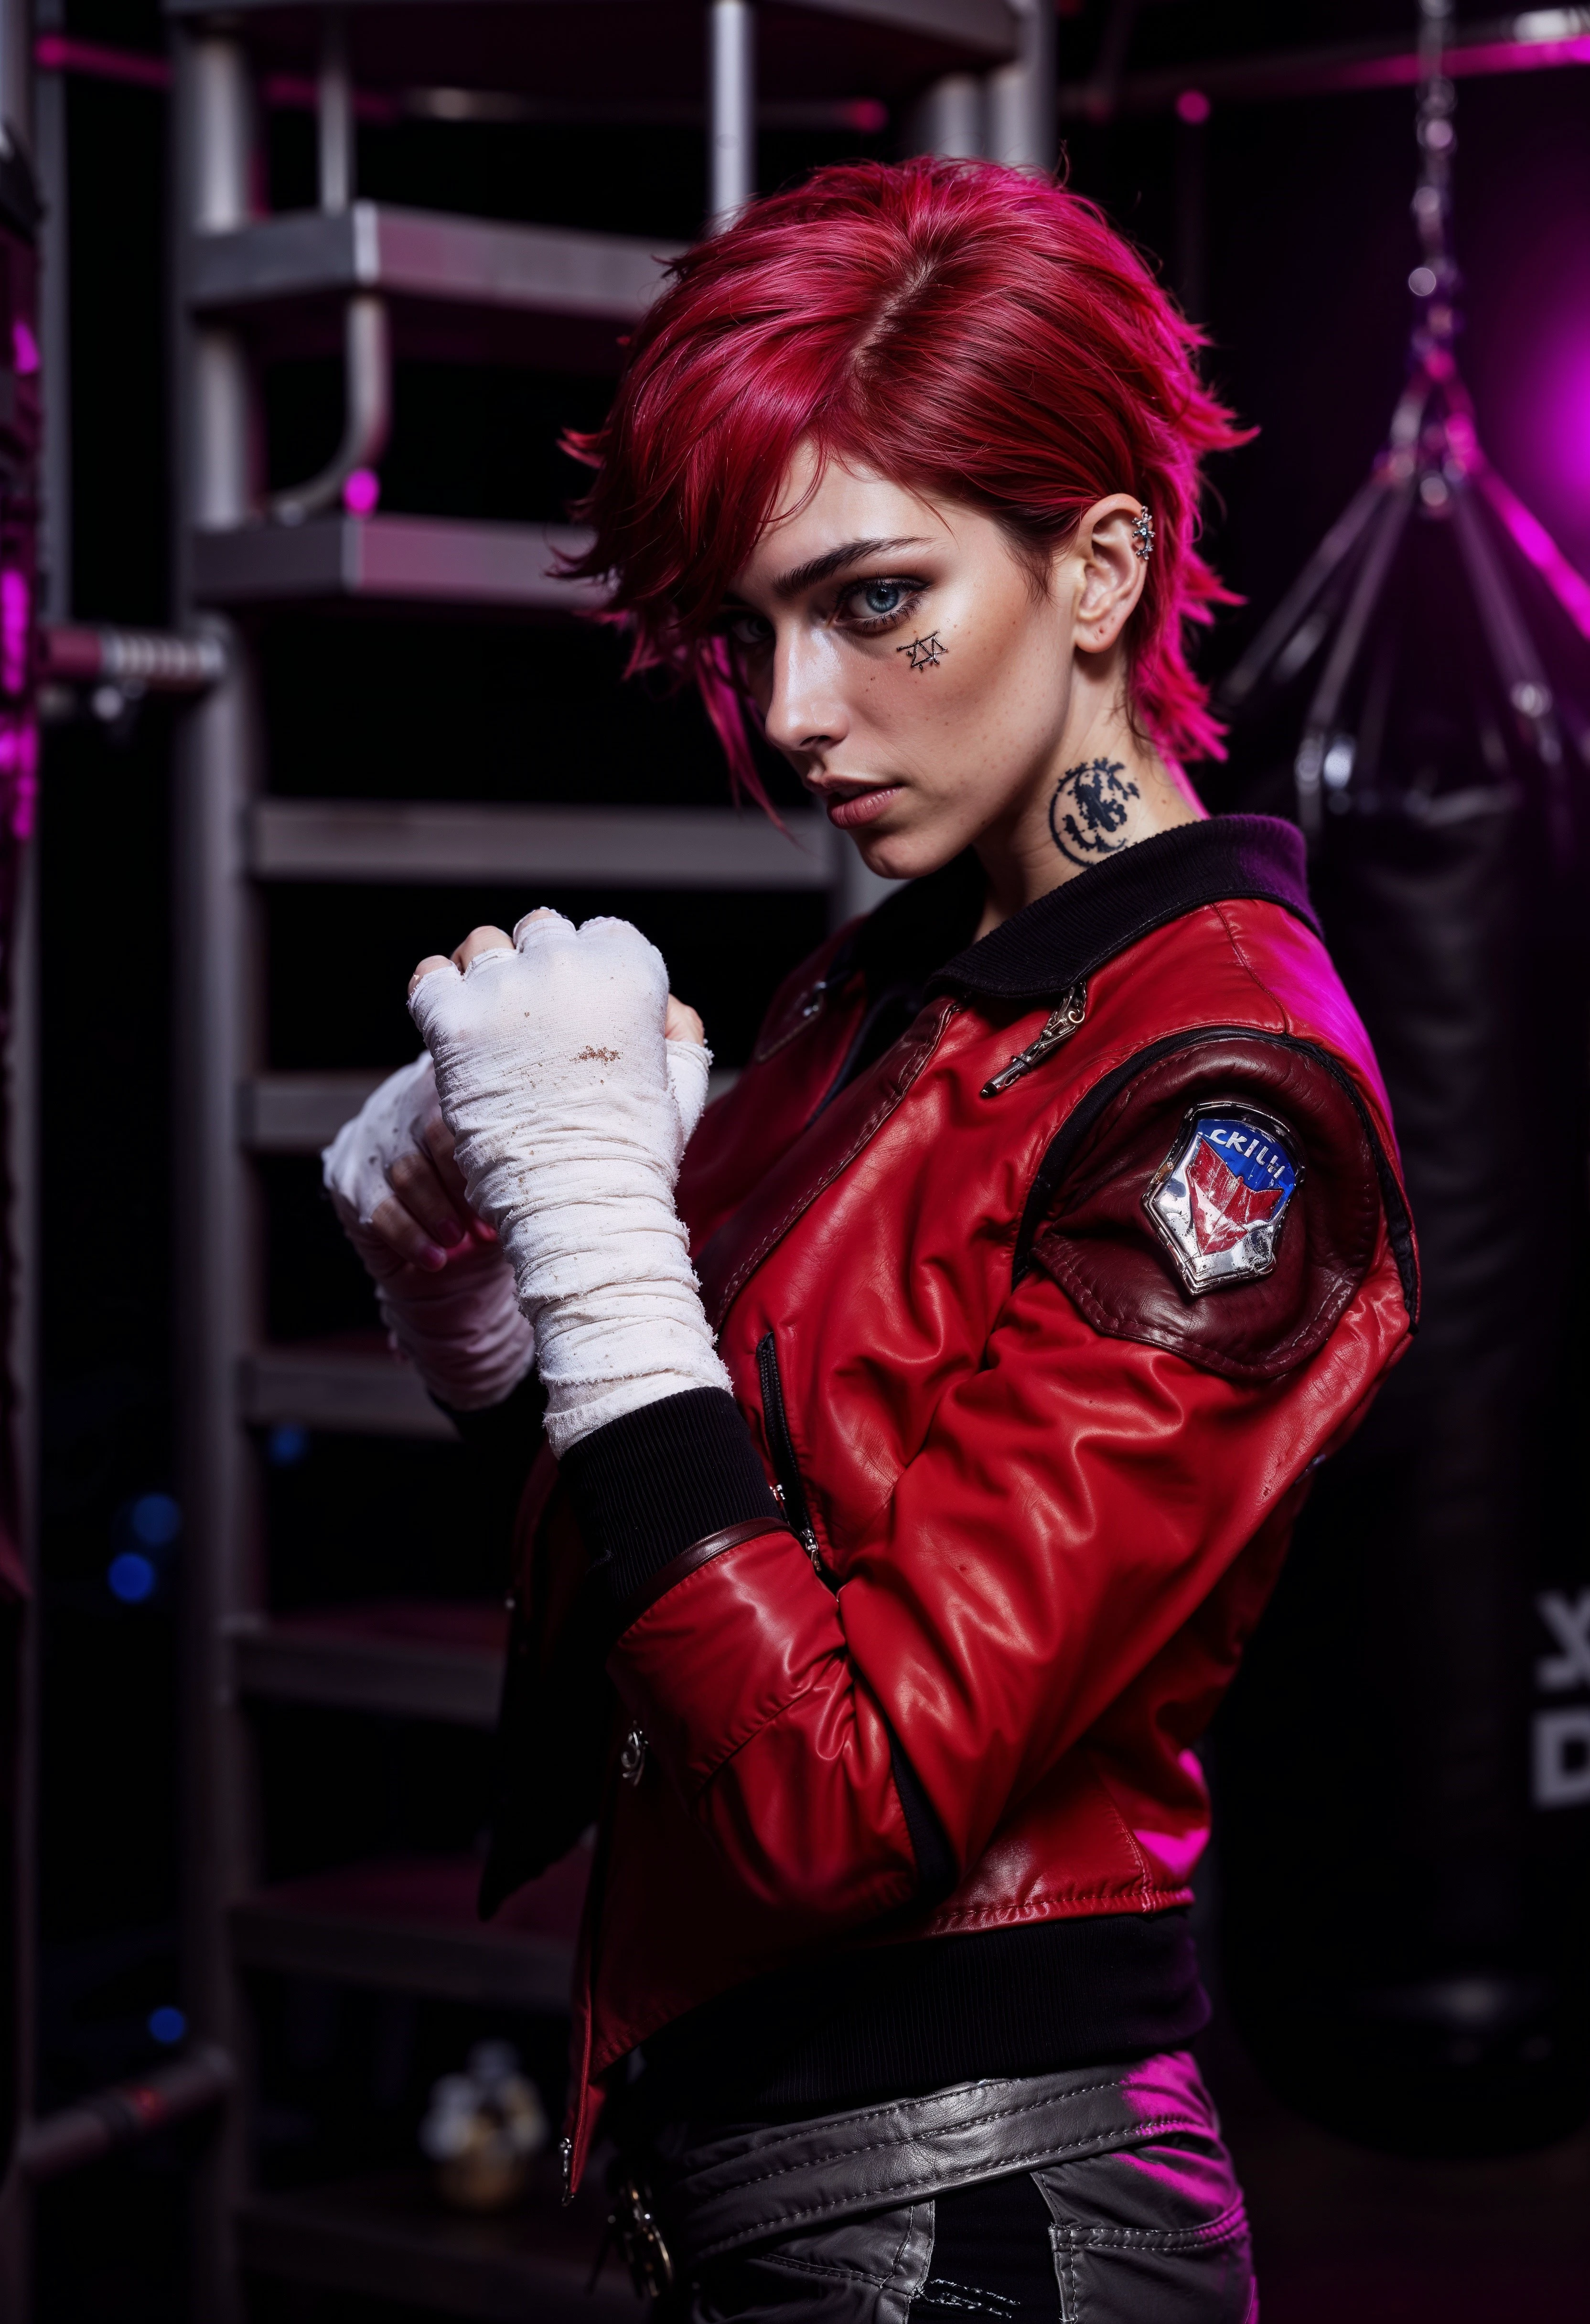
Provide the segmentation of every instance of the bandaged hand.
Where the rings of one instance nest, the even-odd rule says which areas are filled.
[[[392,1343],[415,1365],[431,1393],[455,1410],[482,1409],[502,1402],[528,1374],[534,1358],[534,1335],[518,1304],[510,1267],[492,1229],[469,1211],[463,1178],[453,1158],[453,1139],[440,1111],[429,1056],[425,1055],[382,1083],[322,1155],[324,1181],[340,1222],[375,1283],[378,1304]]]
[[[478,930],[450,961],[433,954],[420,963],[410,987],[410,1009],[435,1065],[437,1089],[471,1205],[494,1227],[511,1264],[521,1308],[535,1330],[549,1440],[556,1454],[611,1421],[664,1397],[701,1387],[728,1388],[729,1378],[713,1347],[672,1194],[685,1146],[705,1102],[710,1054],[700,1041],[666,1038],[669,1005],[666,968],[658,952],[627,922],[590,919],[578,931],[558,913],[541,910],[519,922],[511,941],[498,929]]]

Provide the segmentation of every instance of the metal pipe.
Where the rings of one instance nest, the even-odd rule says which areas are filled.
[[[342,214],[351,206],[354,180],[354,124],[352,85],[348,68],[345,20],[340,9],[329,9],[323,19],[317,97],[318,195],[322,214]]]
[[[389,318],[383,300],[363,292],[348,299],[344,318],[345,420],[342,439],[331,461],[312,479],[271,496],[268,513],[280,523],[295,524],[340,501],[352,476],[377,464],[390,434],[391,410],[391,359]],[[323,214],[338,215],[349,208],[354,194],[354,115],[342,11],[332,9],[324,19],[317,95],[319,202]]]
[[[185,2005],[198,2035],[237,2060],[249,2038],[248,2020],[228,1952],[227,1908],[253,1879],[248,1742],[232,1693],[228,1622],[255,1605],[253,1509],[246,1443],[234,1403],[238,1363],[253,1335],[253,1286],[244,1254],[256,1248],[250,1167],[234,1145],[234,1088],[255,1070],[254,1001],[244,949],[249,908],[242,827],[256,779],[258,716],[247,654],[194,596],[190,542],[198,527],[244,522],[251,510],[253,433],[249,373],[234,335],[195,324],[188,303],[195,238],[246,222],[253,158],[253,112],[245,57],[237,36],[178,26],[172,125],[176,185],[171,267],[176,567],[175,625],[184,632],[212,632],[225,651],[226,676],[187,707],[178,725],[174,775],[174,1138],[178,1213],[185,1222],[177,1257],[176,1357],[179,1487],[187,1545],[182,1586]],[[248,2177],[243,2109],[229,2106],[200,2163],[193,2195],[193,2310],[210,2324],[241,2324],[243,2304],[232,2241],[232,2217]]]
[[[348,300],[345,312],[345,420],[343,438],[331,462],[315,478],[271,497],[268,512],[280,523],[295,524],[340,500],[349,481],[356,472],[376,465],[391,431],[391,384],[390,327],[385,302],[378,296],[363,292]]]
[[[1048,171],[1054,167],[1057,147],[1055,14],[1052,0],[1009,0],[1017,20],[1019,50],[1016,60],[990,73],[988,78],[987,151],[990,158],[1010,166]]]
[[[205,32],[192,42],[188,66],[191,78],[192,147],[188,158],[190,175],[188,226],[201,234],[230,232],[248,223],[252,208],[253,98],[245,54],[236,38]]]
[[[754,195],[756,163],[756,97],[755,19],[752,0],[707,0],[707,69],[709,130],[709,232],[716,232],[730,225]]]
[[[99,680],[127,682],[149,692],[198,693],[219,682],[226,674],[227,661],[223,641],[214,634],[183,635],[176,633],[46,622],[40,630],[41,675],[43,679],[80,683]]]
[[[983,154],[985,135],[983,85],[978,77],[969,72],[947,75],[930,86],[913,108],[906,125],[905,152],[951,158],[976,158]]]
[[[60,621],[69,617],[72,598],[69,331],[68,298],[69,193],[66,84],[61,75],[42,72],[38,76],[34,98],[36,149],[43,208],[40,229],[41,383],[43,406],[41,549],[42,612]],[[60,23],[64,0],[40,0],[40,23]]]
[[[0,8],[0,123],[6,136],[32,161],[34,136],[32,11],[27,0],[5,0]]]
[[[18,2142],[18,2163],[22,2173],[32,2184],[65,2175],[221,2103],[235,2085],[235,2070],[226,2052],[211,2046],[139,2080],[115,2086],[28,2125]]]

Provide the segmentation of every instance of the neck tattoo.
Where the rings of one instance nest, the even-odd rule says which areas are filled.
[[[909,643],[896,648],[896,652],[905,652],[910,656],[909,668],[914,670],[935,668],[947,650],[942,644],[936,632],[925,637],[919,637]]]
[[[1125,833],[1132,801],[1141,797],[1137,784],[1126,776],[1123,763],[1098,757],[1073,767],[1062,775],[1049,807],[1049,828],[1057,849],[1072,863],[1084,867],[1116,853],[1128,844]]]

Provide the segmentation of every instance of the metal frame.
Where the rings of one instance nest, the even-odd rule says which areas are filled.
[[[625,326],[658,281],[658,254],[620,239],[420,214],[359,200],[353,177],[342,37],[329,14],[321,71],[321,198],[317,213],[261,220],[251,214],[254,111],[246,42],[254,8],[211,19],[179,2],[172,111],[177,207],[172,258],[179,627],[212,643],[218,679],[182,721],[177,776],[177,1091],[179,1134],[180,1462],[187,1543],[188,1997],[195,2041],[236,2062],[239,2098],[225,2108],[199,2190],[196,2309],[211,2324],[238,2324],[235,2221],[247,2261],[350,2290],[412,2283],[399,2250],[430,2230],[341,2215],[331,2195],[282,2207],[248,2194],[248,2015],[237,1972],[244,1963],[419,1989],[551,2003],[565,1990],[566,1945],[525,1932],[413,1927],[363,1907],[255,1891],[250,1697],[483,1723],[494,1692],[500,1650],[489,1637],[464,1647],[345,1623],[274,1623],[266,1616],[262,1520],[246,1429],[289,1421],[357,1434],[447,1436],[452,1431],[408,1369],[381,1352],[263,1343],[257,1154],[306,1151],[377,1077],[354,1059],[337,1075],[266,1074],[259,1021],[263,882],[497,879],[531,875],[611,886],[825,890],[842,918],[884,892],[844,840],[811,815],[792,816],[788,832],[732,809],[594,810],[271,798],[265,794],[252,646],[224,608],[360,598],[372,618],[389,604],[519,609],[534,619],[567,615],[573,596],[550,569],[567,530],[336,513],[333,506],[385,409],[388,304],[400,325],[404,301]],[[980,142],[988,121],[1010,160],[1052,159],[1052,10],[1038,0],[807,0],[831,40],[846,14],[963,37]],[[348,432],[335,461],[316,480],[264,505],[255,471],[250,339],[310,307],[342,309],[350,338]],[[753,192],[757,100],[751,0],[704,0],[712,217],[727,221]],[[520,2241],[503,2292],[450,2246],[434,2277],[459,2313],[518,2313],[528,2293],[556,2309],[563,2293]],[[351,337],[365,307],[382,319],[360,354]]]

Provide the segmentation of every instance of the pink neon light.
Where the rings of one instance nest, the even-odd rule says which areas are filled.
[[[1190,88],[1180,91],[1175,101],[1175,113],[1183,123],[1196,126],[1205,124],[1210,116],[1211,107],[1209,98],[1200,90]]]
[[[38,737],[33,723],[0,719],[0,792],[12,833],[18,841],[24,841],[32,835],[36,807]]]
[[[379,475],[367,466],[352,471],[343,487],[343,504],[351,515],[363,518],[372,514],[379,503],[381,486]]]
[[[1448,48],[1443,55],[1442,69],[1450,78],[1590,64],[1590,36],[1553,42],[1503,41]],[[1313,86],[1336,90],[1412,86],[1419,81],[1422,69],[1417,53],[1407,53],[1342,63]]]
[[[164,93],[170,90],[172,71],[167,60],[149,54],[120,50],[54,33],[42,33],[34,40],[34,60],[40,70],[72,73]],[[265,105],[284,109],[316,109],[318,96],[313,80],[278,74],[265,78],[262,91]],[[394,100],[360,90],[354,94],[354,112],[360,119],[388,123],[399,117],[399,108]]]
[[[840,109],[844,125],[862,134],[879,134],[887,127],[889,116],[887,106],[878,100],[864,99],[842,101]]]
[[[1590,586],[1568,561],[1544,528],[1494,470],[1487,466],[1480,469],[1477,480],[1494,512],[1525,558],[1539,572],[1581,633],[1590,641]]]
[[[1209,1839],[1208,1824],[1195,1827],[1184,1833],[1165,1833],[1135,1827],[1135,1836],[1140,1847],[1162,1870],[1165,1878],[1175,1885],[1184,1885],[1198,1864]]]
[[[37,341],[29,321],[19,318],[13,322],[13,357],[14,369],[19,376],[30,376],[38,373],[40,366],[40,354]]]
[[[317,89],[313,80],[283,74],[267,75],[262,85],[262,95],[266,106],[291,110],[317,110],[318,102]],[[375,123],[387,123],[399,119],[399,107],[394,100],[356,89],[354,95],[354,108],[356,118]]]
[[[24,692],[27,681],[31,593],[26,576],[14,567],[0,572],[0,688],[9,695],[19,696]]]
[[[71,72],[162,91],[170,88],[171,75],[170,64],[164,60],[149,54],[116,50],[97,43],[82,42],[54,33],[43,33],[34,42],[34,60],[40,69]]]

